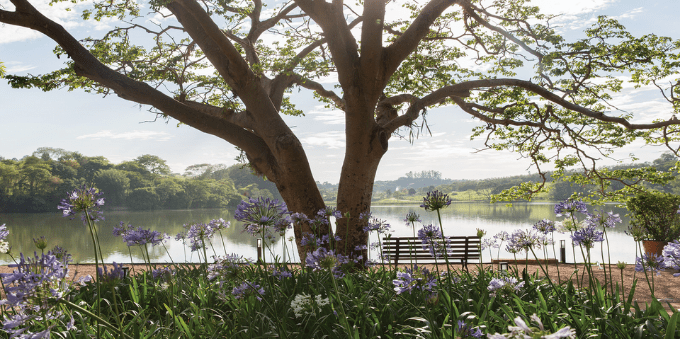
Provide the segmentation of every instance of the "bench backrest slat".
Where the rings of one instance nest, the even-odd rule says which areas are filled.
[[[398,265],[399,260],[412,258],[417,260],[424,259],[428,262],[434,262],[435,258],[430,253],[429,248],[424,248],[421,239],[414,237],[390,237],[382,239],[382,253],[388,257],[390,261],[394,261],[395,266]],[[468,260],[479,260],[481,257],[481,238],[474,236],[456,236],[452,237],[447,237],[448,259],[461,260],[466,269]],[[443,239],[433,239],[437,243],[442,243]],[[437,261],[441,261],[438,257]]]

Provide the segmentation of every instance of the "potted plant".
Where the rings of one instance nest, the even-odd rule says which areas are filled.
[[[668,193],[656,191],[642,191],[626,201],[626,206],[630,214],[631,233],[636,241],[642,241],[646,253],[655,253],[660,256],[663,248],[667,243],[680,238],[680,214],[678,214],[680,203],[680,196]]]

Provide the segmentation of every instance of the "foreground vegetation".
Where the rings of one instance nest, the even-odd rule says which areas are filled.
[[[207,251],[216,235],[231,225],[219,219],[206,224],[185,225],[185,231],[176,236],[205,260],[201,266],[172,264],[160,266],[151,263],[148,256],[149,246],[164,246],[167,235],[122,223],[112,231],[131,247],[141,250],[147,265],[146,271],[128,277],[121,264],[99,267],[98,234],[103,231],[94,223],[102,217],[99,208],[105,203],[95,189],[82,188],[73,192],[59,206],[66,217],[80,214],[92,237],[99,279],[69,280],[66,275],[70,258],[66,251],[58,247],[45,253],[46,243],[42,237],[34,240],[40,254],[18,256],[13,273],[1,275],[5,297],[0,303],[5,334],[13,338],[262,338],[266,337],[339,338],[584,338],[674,338],[680,335],[680,311],[667,311],[653,295],[651,304],[640,305],[632,300],[636,284],[625,287],[625,295],[610,273],[603,284],[590,278],[583,285],[520,271],[517,266],[507,271],[478,270],[475,274],[451,269],[430,271],[413,263],[398,269],[382,265],[363,270],[360,265],[380,262],[379,258],[364,258],[366,248],[337,249],[338,234],[304,234],[303,244],[308,247],[304,268],[285,262],[287,252],[266,254],[275,264],[256,263],[234,254],[213,257],[209,262]],[[287,212],[285,205],[269,199],[252,199],[240,203],[235,214],[248,233],[262,237],[266,248],[269,239],[279,235],[293,223],[304,222],[317,226],[339,218],[340,213],[332,209],[322,210],[313,218]],[[590,249],[604,238],[598,228],[614,227],[621,220],[613,213],[599,213],[577,223],[576,213],[588,214],[583,203],[568,201],[556,205],[555,213],[565,217],[561,224],[580,248],[585,262],[590,262]],[[484,240],[483,246],[491,251],[506,242],[511,252],[535,256],[541,249],[546,257],[553,231],[558,231],[553,221],[545,220],[536,224],[533,230],[517,230],[510,235],[504,232]],[[417,233],[423,244],[449,268],[448,258],[436,239],[446,238],[440,225],[423,225]],[[430,192],[421,206],[437,213],[451,203],[447,196],[438,192]],[[366,232],[380,238],[389,231],[390,226],[367,215]],[[668,246],[666,267],[680,269],[680,241]],[[650,284],[648,271],[662,269],[664,265],[644,257],[637,264]],[[0,251],[10,253],[5,239],[9,230],[4,224],[0,228]],[[414,211],[406,216],[405,222],[415,230],[420,217]]]

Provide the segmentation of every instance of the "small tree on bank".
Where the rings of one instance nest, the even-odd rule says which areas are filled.
[[[641,138],[650,143],[672,145],[680,122],[669,114],[666,120],[643,124],[633,123],[630,113],[618,114],[607,102],[622,86],[614,74],[631,75],[634,84],[656,84],[677,112],[675,71],[677,67],[676,41],[650,34],[636,39],[614,20],[601,17],[581,41],[565,42],[551,27],[549,17],[520,1],[432,0],[426,3],[365,0],[363,6],[337,1],[297,0],[266,10],[262,1],[160,0],[144,1],[94,0],[82,19],[120,18],[120,26],[101,36],[79,41],[60,25],[42,15],[26,0],[10,0],[14,8],[0,9],[0,23],[25,27],[41,32],[58,43],[56,54],[69,57],[65,68],[43,76],[5,76],[13,87],[52,89],[63,87],[80,88],[103,94],[115,93],[120,97],[149,107],[155,113],[224,139],[242,150],[254,170],[274,182],[291,211],[312,215],[324,206],[301,142],[281,118],[282,114],[302,115],[285,96],[295,87],[311,90],[319,100],[345,112],[346,150],[337,194],[337,208],[351,218],[340,220],[337,232],[343,239],[337,249],[350,249],[368,242],[358,215],[369,210],[376,171],[393,135],[425,126],[426,109],[453,104],[479,122],[472,135],[484,138],[488,148],[513,150],[530,159],[544,178],[541,165],[553,161],[557,170],[580,163],[587,174],[596,173],[594,158]],[[407,10],[407,20],[385,17],[389,5]],[[301,259],[306,251],[299,245],[303,232],[311,231],[308,225],[296,225],[295,232]],[[338,89],[325,88],[317,79],[336,74]],[[542,188],[541,184],[526,186],[514,195],[525,196]],[[152,16],[167,18],[161,23],[149,25]],[[485,67],[465,68],[472,62]]]

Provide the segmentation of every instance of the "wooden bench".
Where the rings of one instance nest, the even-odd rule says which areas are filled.
[[[445,265],[446,261],[443,256],[435,259],[430,253],[429,248],[424,248],[421,240],[416,237],[387,237],[382,239],[382,250],[383,256],[393,262],[396,268],[401,259],[402,262],[413,260],[414,263],[432,264],[436,263]],[[481,260],[481,254],[480,248],[481,242],[481,238],[474,236],[455,236],[453,237],[446,237],[450,240],[448,248],[448,256],[449,262],[460,262],[467,271],[467,263],[471,260]],[[435,239],[441,243],[442,239]]]

